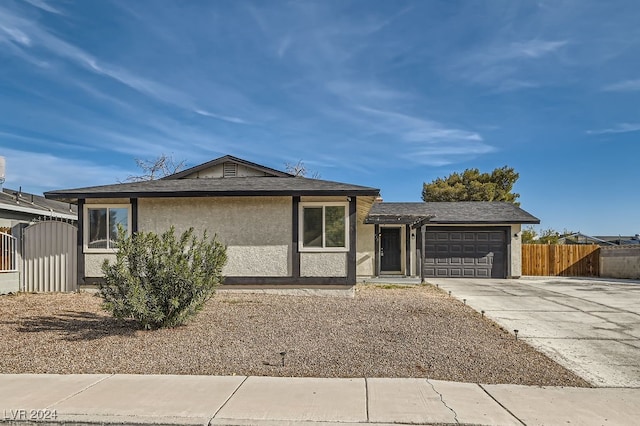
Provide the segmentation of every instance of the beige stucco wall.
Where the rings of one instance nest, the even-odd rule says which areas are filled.
[[[290,197],[218,197],[214,198],[168,198],[138,199],[138,226],[140,231],[162,232],[174,225],[178,234],[193,226],[199,236],[207,229],[210,236],[216,234],[220,241],[227,246],[228,262],[223,271],[225,276],[291,276],[291,257],[292,223],[291,219],[292,201]]]
[[[347,252],[305,252],[300,254],[300,275],[303,277],[347,277]]]
[[[115,254],[103,253],[85,253],[84,257],[85,259],[85,277],[102,277],[103,275],[101,268],[104,260],[108,260],[111,262],[115,262],[116,256]]]
[[[292,275],[292,197],[228,197],[206,198],[142,198],[138,200],[138,230],[162,233],[173,224],[178,234],[193,226],[199,236],[206,229],[210,235],[216,234],[227,247],[228,262],[223,271],[225,276],[255,276],[284,277]],[[347,262],[348,256],[347,252],[304,252],[300,254],[301,277],[346,277],[348,271]],[[357,240],[349,242],[356,245],[357,275],[373,275],[374,240],[373,235],[373,225],[363,225],[365,215],[359,208],[357,218]],[[108,253],[85,253],[85,276],[90,277],[102,277],[101,266],[105,258],[114,259],[115,255]],[[302,197],[301,201],[346,201],[346,197]],[[112,200],[88,200],[86,204],[110,204],[129,203],[128,199]]]
[[[509,272],[507,277],[514,278],[519,278],[522,274],[522,256],[521,233],[521,224],[511,224],[511,263]]]
[[[356,248],[356,276],[370,277],[375,275],[375,265],[374,261],[375,251],[375,237],[374,233],[375,229],[375,225],[364,224],[364,221],[368,213],[368,208],[362,208],[362,202],[359,198],[357,201],[357,224],[356,231],[357,235]]]

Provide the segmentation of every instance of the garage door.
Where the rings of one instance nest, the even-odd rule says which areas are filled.
[[[425,277],[458,277],[481,278],[506,278],[506,255],[507,249],[505,232],[501,230],[481,230],[465,228],[454,230],[426,230],[424,273]]]

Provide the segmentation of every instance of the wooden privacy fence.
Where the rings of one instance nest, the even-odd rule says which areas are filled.
[[[558,276],[591,277],[600,275],[600,247],[597,245],[562,245],[554,244],[550,245],[538,244],[522,244],[522,275],[539,276]]]

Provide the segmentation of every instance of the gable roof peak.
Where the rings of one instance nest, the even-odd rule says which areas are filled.
[[[226,163],[234,163],[263,173],[267,176],[276,177],[293,177],[293,175],[288,173],[265,166],[255,163],[230,155],[225,155],[223,156],[201,164],[173,174],[162,178],[162,180],[168,180],[181,179],[212,167]]]

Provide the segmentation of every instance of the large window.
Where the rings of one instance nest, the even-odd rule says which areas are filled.
[[[332,203],[328,204],[316,203],[305,203],[301,205],[301,215],[300,249],[304,251],[341,251],[348,250],[348,236],[347,232],[348,228],[348,203]]]
[[[105,250],[113,249],[117,248],[118,242],[118,225],[122,226],[128,234],[130,230],[130,209],[128,205],[112,205],[108,206],[98,205],[88,205],[85,209],[85,244],[88,249]]]

